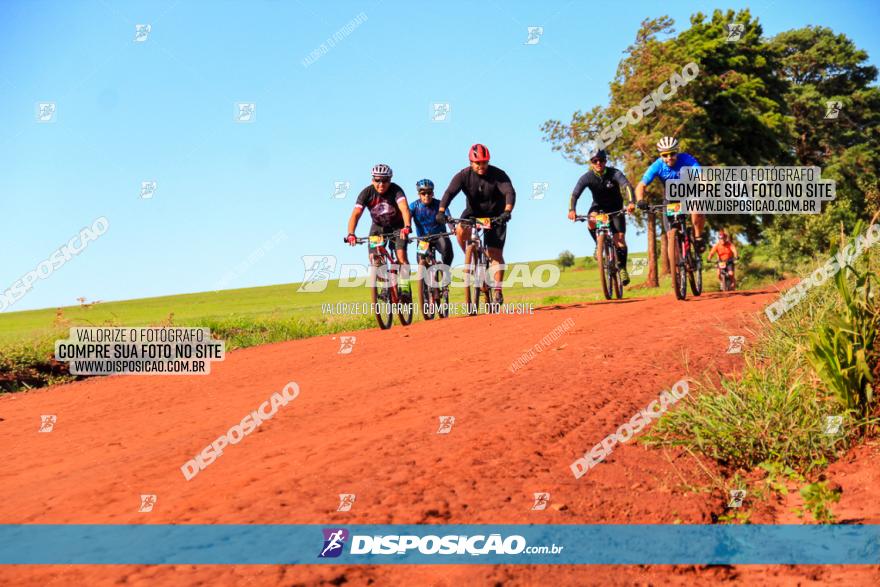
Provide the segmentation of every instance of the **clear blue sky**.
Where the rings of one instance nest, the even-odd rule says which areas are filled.
[[[565,160],[541,140],[540,124],[549,118],[568,119],[573,111],[607,103],[607,85],[642,19],[668,13],[682,30],[693,12],[749,6],[768,34],[817,23],[848,35],[878,63],[877,2],[634,2],[597,4],[590,2],[403,2],[245,1],[115,2],[108,0],[29,2],[0,1],[0,197],[2,201],[0,292],[100,215],[110,219],[110,231],[12,306],[17,310],[76,304],[76,297],[111,300],[210,290],[267,239],[283,230],[287,238],[227,286],[242,287],[299,281],[303,274],[302,255],[337,254],[340,263],[362,262],[365,252],[340,245],[356,193],[368,183],[371,165],[386,161],[411,197],[416,179],[432,177],[441,192],[455,172],[465,166],[467,146],[480,141],[490,146],[494,163],[509,173],[519,194],[506,250],[507,261],[556,257],[566,247],[581,256],[593,250],[584,232],[564,219],[569,192],[583,169]],[[360,12],[368,19],[307,68],[301,61]],[[256,102],[256,122],[244,125],[233,120],[234,102]],[[429,121],[431,102],[450,102],[452,111],[449,123]],[[35,103],[55,102],[56,122],[36,123]],[[549,194],[542,200],[530,200],[532,182],[549,181]],[[353,188],[345,199],[331,199],[334,182],[348,180]],[[159,186],[152,200],[138,198],[143,180],[156,180]],[[538,45],[526,45],[527,26],[545,27]],[[146,42],[134,43],[136,23],[152,25]],[[644,250],[644,237],[630,235],[632,249]],[[464,197],[459,196],[451,210],[460,213]]]

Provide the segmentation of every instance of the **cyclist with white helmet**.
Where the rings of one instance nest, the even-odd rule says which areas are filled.
[[[680,170],[684,167],[700,167],[699,163],[692,155],[679,151],[679,143],[676,138],[668,136],[662,138],[656,145],[660,155],[648,168],[636,188],[636,198],[640,209],[647,209],[648,205],[645,196],[646,187],[657,177],[664,185],[667,179],[680,179]],[[705,215],[691,212],[691,217],[694,229],[695,243],[698,255],[702,253],[705,249],[702,235],[705,223]],[[664,215],[663,220],[669,244],[670,258],[674,253],[675,230],[670,230],[668,218]]]
[[[568,218],[574,222],[576,218],[576,204],[585,189],[589,188],[593,199],[587,214],[589,215],[588,230],[593,240],[597,243],[595,214],[600,213],[615,213],[624,209],[624,201],[621,191],[621,187],[627,194],[627,212],[632,213],[634,209],[632,186],[624,174],[618,169],[607,166],[607,154],[605,150],[594,148],[584,153],[590,160],[590,170],[580,177],[571,195]],[[619,268],[622,285],[628,285],[630,281],[626,268],[627,258],[627,247],[625,239],[626,227],[626,218],[620,214],[611,217],[611,230],[617,250]]]
[[[429,179],[421,179],[416,183],[419,199],[412,202],[409,206],[412,219],[416,230],[417,236],[422,237],[446,232],[445,224],[437,222],[436,217],[439,212],[440,202],[434,198],[434,183]],[[440,253],[444,265],[451,267],[453,259],[453,249],[449,236],[445,236],[434,239],[434,246]]]
[[[377,164],[372,169],[372,182],[359,193],[355,206],[348,223],[348,233],[346,240],[352,246],[356,245],[355,229],[365,207],[373,217],[369,235],[392,233],[390,239],[391,245],[396,251],[396,255],[401,267],[402,289],[408,289],[409,265],[407,255],[407,238],[411,231],[411,216],[403,189],[391,181],[394,172],[387,164]]]

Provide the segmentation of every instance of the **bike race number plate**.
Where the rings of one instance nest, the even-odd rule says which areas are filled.
[[[369,238],[369,248],[378,248],[384,245],[384,237],[377,235],[371,235]]]
[[[475,218],[476,223],[477,227],[484,229],[488,229],[492,227],[491,226],[490,218]]]
[[[677,203],[671,203],[666,205],[666,216],[676,216],[681,214],[681,202]]]
[[[608,214],[596,214],[595,219],[596,217],[596,223],[597,229],[602,229],[610,227],[609,216]]]
[[[424,255],[428,254],[429,242],[427,241],[419,241],[418,244],[417,254]]]

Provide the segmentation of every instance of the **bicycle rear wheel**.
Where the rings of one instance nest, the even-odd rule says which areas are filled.
[[[604,295],[606,300],[610,300],[612,297],[612,277],[609,272],[605,258],[606,257],[605,246],[606,235],[602,232],[597,235],[597,261],[602,289]]]

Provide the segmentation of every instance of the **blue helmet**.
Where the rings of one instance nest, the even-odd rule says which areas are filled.
[[[424,190],[422,189],[434,190],[434,184],[431,180],[427,179],[421,179],[416,183],[417,190]]]

